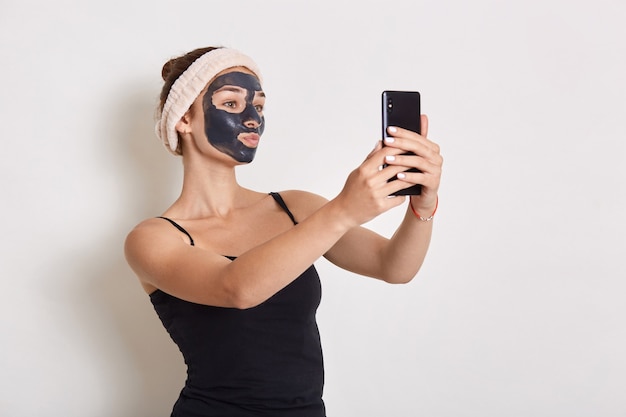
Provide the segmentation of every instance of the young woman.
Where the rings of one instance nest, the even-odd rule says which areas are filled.
[[[257,192],[238,185],[234,168],[252,162],[264,129],[264,96],[260,71],[250,58],[233,49],[208,47],[195,50],[165,64],[162,74],[165,81],[158,113],[157,133],[169,151],[183,157],[184,177],[181,195],[161,216],[144,220],[129,233],[125,243],[125,255],[171,337],[180,348],[188,368],[188,378],[171,416],[258,416],[325,417],[322,397],[323,379],[322,351],[315,316],[320,299],[320,281],[313,264],[321,255],[343,269],[391,283],[407,283],[417,274],[429,247],[442,163],[438,146],[427,138],[427,118],[422,116],[423,135],[392,127],[385,147],[380,143],[349,176],[341,192],[331,201],[305,191]],[[394,192],[415,184],[422,184],[422,195],[411,196],[405,217],[390,240],[360,226],[387,210],[402,205],[408,197],[388,197]],[[422,173],[404,173],[408,168],[418,168]],[[417,156],[402,155],[409,150]]]

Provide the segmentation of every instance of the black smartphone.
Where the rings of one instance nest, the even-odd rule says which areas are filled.
[[[420,93],[416,91],[387,91],[382,92],[382,138],[388,137],[387,126],[395,126],[416,132],[421,134],[421,127],[420,118],[421,114],[420,103]],[[398,191],[391,195],[417,195],[421,194],[421,185],[417,184]],[[412,168],[406,172],[419,172],[419,170]],[[395,177],[388,180],[391,181],[398,179]]]

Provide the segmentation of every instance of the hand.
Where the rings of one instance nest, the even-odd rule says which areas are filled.
[[[421,124],[422,134],[399,128],[390,127],[387,132],[393,140],[385,140],[386,147],[395,149],[384,162],[399,169],[397,176],[398,180],[392,182],[404,183],[401,188],[405,188],[415,184],[422,184],[421,194],[411,196],[411,201],[414,208],[420,213],[427,216],[434,211],[437,203],[437,195],[439,187],[443,161],[439,146],[427,138],[428,130],[428,119],[426,115],[421,115]],[[403,172],[411,168],[417,168],[420,172]],[[406,152],[411,152],[416,155],[402,155]]]
[[[344,210],[353,226],[362,224],[372,219],[382,213],[394,207],[401,205],[405,200],[405,196],[390,196],[395,192],[407,187],[406,181],[387,181],[408,168],[397,165],[389,165],[382,169],[386,157],[396,155],[404,151],[396,147],[383,146],[379,140],[374,150],[366,158],[363,163],[350,174],[340,194],[334,199]]]

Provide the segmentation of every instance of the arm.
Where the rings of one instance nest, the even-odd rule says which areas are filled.
[[[362,227],[353,228],[343,236],[326,255],[330,261],[343,268],[362,275],[378,278],[391,283],[405,283],[411,280],[418,272],[425,258],[430,242],[433,225],[433,221],[422,221],[408,208],[401,224],[391,238],[387,239]],[[422,116],[422,135],[400,129],[395,133],[391,133],[394,138],[393,142],[386,145],[396,150],[392,154],[396,159],[392,161],[386,160],[386,163],[402,168],[400,172],[412,167],[418,168],[422,173],[406,173],[402,181],[406,182],[405,187],[414,184],[422,184],[422,195],[410,197],[413,207],[424,217],[430,216],[435,210],[443,160],[440,154],[439,146],[427,139],[428,123],[426,116]],[[417,156],[400,155],[406,151],[413,151]]]
[[[148,219],[130,232],[125,243],[125,254],[128,262],[144,286],[156,288],[190,302],[223,307],[250,308],[266,300],[298,276],[342,236],[349,228],[350,220],[341,215],[341,209],[330,205],[315,213],[305,222],[246,252],[233,261],[211,251],[195,246],[191,246],[165,223],[158,219]]]
[[[190,246],[165,223],[157,219],[150,219],[137,226],[128,236],[125,243],[125,254],[129,264],[146,288],[156,288],[185,300],[197,303],[224,307],[247,308],[258,305],[286,286],[333,246],[348,231],[403,202],[404,198],[388,199],[387,195],[402,188],[402,184],[387,183],[385,174],[378,170],[379,160],[395,149],[376,149],[357,169],[351,173],[342,190],[336,198],[320,206],[295,227],[244,253],[232,262],[218,254],[196,247]]]

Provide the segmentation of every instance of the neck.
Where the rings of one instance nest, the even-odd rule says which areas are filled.
[[[172,207],[178,217],[190,219],[216,216],[225,217],[245,201],[245,195],[250,192],[238,184],[235,171],[236,163],[226,163],[214,159],[208,160],[200,157],[196,156],[183,157],[184,174],[182,191],[180,196]]]

